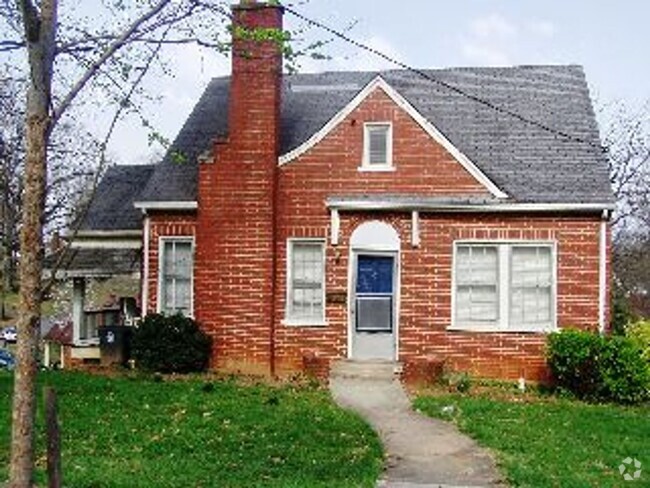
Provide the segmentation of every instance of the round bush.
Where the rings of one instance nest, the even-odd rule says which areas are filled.
[[[569,391],[581,399],[596,401],[611,401],[621,403],[637,403],[645,401],[650,397],[650,366],[643,356],[643,351],[635,341],[629,338],[616,336],[608,337],[584,331],[565,330],[559,333],[551,334],[548,339],[547,358],[556,386]]]
[[[193,319],[180,315],[166,316],[158,314],[150,314],[145,317],[140,325],[134,332],[132,340],[132,355],[138,368],[148,371],[164,373],[180,373],[201,372],[208,369],[211,352],[211,338],[199,329],[198,325]]]

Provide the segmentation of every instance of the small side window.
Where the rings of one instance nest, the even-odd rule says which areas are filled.
[[[392,156],[392,125],[389,123],[366,123],[364,126],[364,152],[361,170],[381,170],[392,169],[393,165]]]
[[[193,242],[189,239],[162,239],[159,275],[160,284],[159,289],[159,311],[169,315],[180,313],[189,317],[193,314],[192,305],[193,254]]]
[[[323,323],[325,319],[324,289],[325,285],[324,255],[325,249],[324,242],[309,240],[289,240],[288,277],[288,287],[286,317],[287,321],[299,324],[305,324]]]

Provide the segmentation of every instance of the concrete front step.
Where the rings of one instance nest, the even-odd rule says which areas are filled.
[[[394,379],[398,379],[402,371],[402,367],[400,363],[392,361],[383,360],[341,360],[333,364],[330,373],[331,378],[349,378],[390,381]]]

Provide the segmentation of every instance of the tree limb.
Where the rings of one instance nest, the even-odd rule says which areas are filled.
[[[172,0],[161,0],[150,10],[149,10],[130,24],[128,28],[104,50],[103,54],[94,62],[91,65],[67,94],[54,111],[52,117],[52,126],[56,124],[62,115],[78,94],[93,77],[98,70],[119,50],[128,43],[133,34],[145,23],[160,13]]]

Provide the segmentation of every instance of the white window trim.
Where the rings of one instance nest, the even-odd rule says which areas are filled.
[[[329,325],[326,317],[326,239],[322,238],[287,238],[286,263],[286,284],[285,307],[285,318],[281,321],[282,325],[298,327],[323,327]],[[323,315],[321,319],[315,319],[311,320],[305,319],[299,319],[290,317],[290,305],[293,277],[292,267],[293,257],[293,246],[297,243],[320,243],[323,251],[322,256],[323,282],[322,293]]]
[[[557,321],[557,241],[541,240],[458,240],[453,242],[451,305],[451,325],[446,329],[452,331],[501,332],[551,333],[558,330]],[[497,285],[499,304],[498,319],[496,324],[458,324],[456,318],[456,286],[457,280],[456,276],[457,252],[458,247],[464,245],[497,246],[499,259],[498,268],[498,281]],[[547,247],[551,249],[552,272],[551,323],[541,327],[510,326],[510,298],[511,276],[511,246]]]
[[[361,166],[357,170],[364,172],[388,172],[395,171],[395,167],[393,163],[393,124],[389,121],[364,122],[363,137],[363,154]],[[387,145],[386,150],[387,164],[371,164],[369,161],[369,130],[374,127],[387,127]]]
[[[195,236],[160,236],[158,244],[158,257],[157,284],[156,307],[156,312],[160,314],[162,311],[162,304],[163,272],[164,247],[165,243],[175,241],[186,241],[191,243],[192,263],[192,270],[190,280],[190,310],[188,314],[188,318],[194,318],[194,290],[195,268]]]

